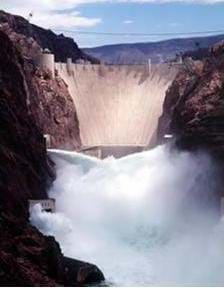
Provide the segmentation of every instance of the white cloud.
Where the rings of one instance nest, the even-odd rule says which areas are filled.
[[[161,3],[170,3],[174,2],[179,3],[186,3],[197,4],[195,3],[207,4],[224,3],[224,0],[0,0],[0,8],[9,12],[20,15],[27,18],[30,12],[33,11],[34,15],[32,19],[32,23],[48,28],[57,28],[66,29],[80,27],[91,27],[97,25],[103,21],[99,18],[86,17],[77,12],[78,11],[68,12],[68,9],[72,9],[76,10],[78,6],[82,4],[99,3],[109,2],[110,3],[122,2],[131,3],[152,3],[156,4]],[[131,20],[127,20],[123,22],[126,24],[132,24]]]
[[[101,23],[101,19],[97,18],[90,18],[84,17],[75,13],[68,13],[64,14],[58,13],[36,13],[34,16],[34,20],[35,24],[37,24],[42,27],[53,29],[66,29],[78,27],[91,27]]]
[[[117,1],[115,0],[115,2],[124,2],[141,3],[152,3],[156,4],[165,3],[181,3],[198,4],[209,4],[224,3],[224,0],[123,0]],[[82,1],[85,2],[85,0]]]
[[[29,13],[32,12],[33,16],[31,22],[35,24],[45,28],[56,29],[65,29],[83,27],[91,27],[97,25],[103,21],[99,18],[91,18],[82,16],[79,11],[75,11],[69,12],[65,9],[76,8],[76,1],[68,0],[21,0],[7,0],[1,4],[0,9],[7,11],[14,14],[24,16],[22,17],[28,18]]]
[[[176,27],[180,26],[180,23],[176,22],[172,22],[168,24],[170,27]]]
[[[124,20],[123,23],[126,24],[132,24],[134,22],[131,20]]]

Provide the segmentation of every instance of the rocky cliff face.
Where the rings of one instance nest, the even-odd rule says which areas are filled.
[[[43,137],[36,125],[33,118],[29,114],[27,105],[28,99],[28,94],[26,88],[26,82],[22,59],[5,34],[0,32],[1,39],[0,68],[0,151],[1,167],[0,172],[1,202],[5,210],[13,211],[17,215],[24,215],[25,207],[28,199],[32,197],[37,198],[46,198],[46,184],[52,180],[52,170],[49,164],[49,160],[46,156],[45,142]]]
[[[224,44],[220,43],[212,48],[208,57],[201,61],[185,61],[183,69],[179,73],[167,93],[164,105],[163,114],[160,120],[158,135],[160,142],[163,142],[163,135],[167,133],[173,134],[176,139],[176,144],[180,147],[190,149],[194,149],[198,147],[206,149],[218,156],[224,157],[224,69]]]
[[[65,257],[63,255],[58,244],[53,237],[48,237],[44,236],[28,223],[20,219],[20,221],[14,217],[1,213],[0,222],[1,231],[0,240],[0,282],[1,286],[51,286],[79,286],[90,285],[98,283],[104,279],[102,272],[94,265]]]
[[[12,15],[0,10],[0,24],[8,24],[12,30],[27,37],[33,38],[43,49],[48,48],[55,56],[57,62],[66,62],[67,58],[72,58],[73,62],[79,59],[89,61],[92,63],[100,63],[96,58],[90,56],[82,51],[74,41],[72,38],[66,37],[62,34],[58,35],[51,31],[52,30],[47,30],[37,26],[29,23],[27,20],[20,16]]]
[[[29,107],[32,96],[31,91],[29,90],[26,66],[24,59],[12,43],[6,34],[0,31],[0,40],[1,44],[0,49],[0,227],[1,231],[0,236],[0,280],[1,286],[57,286],[61,285],[76,286],[93,283],[104,279],[103,275],[99,269],[93,265],[64,257],[59,246],[53,237],[45,237],[28,223],[28,199],[43,199],[47,198],[46,190],[54,178],[53,165],[46,155],[46,150],[45,141],[37,125]]]
[[[39,56],[41,52],[41,48],[36,41],[23,35],[17,33],[10,28],[8,24],[1,26],[0,30],[4,31],[10,38],[23,57],[25,78],[27,79],[28,102],[29,102],[28,108],[35,120],[38,127],[43,134],[49,134],[52,148],[70,149],[73,150],[79,149],[81,142],[79,132],[79,125],[75,108],[74,103],[68,91],[67,86],[63,80],[58,75],[53,79],[49,71],[43,71],[35,65],[35,61]]]
[[[53,80],[50,71],[43,71],[34,67],[30,67],[33,72],[29,86],[33,97],[30,98],[30,110],[35,119],[38,126],[44,134],[48,134],[50,137],[50,147],[71,150],[78,150],[81,146],[79,124],[74,103],[68,91],[67,86],[63,80],[57,75]]]

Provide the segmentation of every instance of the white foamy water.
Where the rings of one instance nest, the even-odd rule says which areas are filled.
[[[212,191],[216,184],[216,171],[212,162],[206,155],[200,154],[194,155],[187,153],[172,153],[164,146],[153,150],[136,154],[117,160],[110,158],[102,161],[75,153],[59,151],[51,151],[50,155],[56,164],[57,172],[57,178],[49,193],[50,197],[56,198],[57,204],[57,214],[52,214],[40,211],[40,207],[36,206],[31,215],[31,221],[45,234],[54,235],[59,242],[65,255],[93,263],[99,266],[104,273],[108,282],[114,285],[126,286],[153,285],[204,285],[224,285],[224,226],[221,220],[216,222],[214,212],[206,203],[212,203]]]

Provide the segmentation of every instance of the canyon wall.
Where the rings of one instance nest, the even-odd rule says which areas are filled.
[[[27,91],[25,73],[23,64],[23,60],[8,38],[4,33],[0,32],[1,38],[0,69],[0,123],[1,127],[0,131],[1,163],[1,168],[0,172],[1,178],[1,202],[5,210],[12,210],[16,216],[24,216],[25,211],[27,211],[27,199],[32,197],[37,198],[47,198],[46,188],[47,184],[52,178],[52,170],[49,164],[49,160],[46,155],[45,145],[45,141],[43,137],[35,123],[34,119],[29,115],[29,111],[27,105],[29,95]]]
[[[6,34],[0,31],[0,154],[0,226],[1,230],[0,237],[0,286],[79,286],[98,282],[104,279],[102,272],[94,265],[65,257],[62,253],[58,244],[53,237],[45,237],[35,228],[31,226],[28,220],[28,199],[47,199],[47,189],[55,178],[53,164],[47,155],[45,140],[30,108],[33,95],[28,83],[31,79],[32,73],[28,76],[27,64],[22,55]]]
[[[48,29],[44,29],[38,26],[32,24],[22,17],[20,16],[10,14],[0,10],[0,24],[5,25],[3,24],[8,24],[11,29],[17,33],[23,35],[27,38],[31,38],[35,40],[38,44],[43,49],[47,48],[54,53],[57,61],[65,62],[69,56],[74,62],[78,59],[82,59],[88,61],[92,63],[99,63],[99,60],[83,52],[78,46],[72,38],[66,37],[62,34],[58,35],[52,31]]]
[[[163,135],[169,133],[173,134],[176,144],[181,147],[190,149],[199,148],[203,148],[223,158],[224,154],[223,144],[224,140],[224,56],[224,43],[219,43],[212,48],[208,57],[201,61],[193,61],[189,60],[184,63],[183,68],[178,74],[175,80],[167,93],[164,104],[163,113],[159,124],[158,135],[161,144],[163,140]]]
[[[80,145],[79,125],[75,106],[67,88],[66,84],[58,75],[53,78],[51,72],[46,69],[41,69],[36,64],[41,54],[41,49],[37,42],[32,38],[28,38],[25,36],[16,32],[7,24],[4,24],[0,29],[8,35],[13,43],[23,56],[24,66],[24,72],[27,78],[28,104],[28,109],[35,119],[37,125],[42,133],[50,135],[50,145],[56,148],[75,150],[79,149]]]

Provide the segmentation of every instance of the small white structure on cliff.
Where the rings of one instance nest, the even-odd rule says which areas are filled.
[[[44,199],[34,200],[29,200],[29,209],[32,209],[36,204],[40,204],[42,209],[42,211],[44,211],[54,213],[56,212],[56,200],[52,198],[48,199]]]
[[[46,147],[48,148],[51,148],[51,135],[49,134],[45,134],[43,135],[46,143]]]

